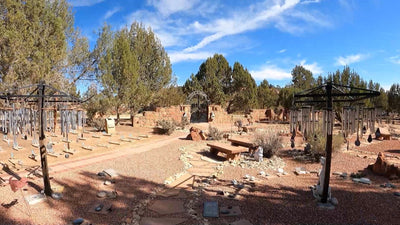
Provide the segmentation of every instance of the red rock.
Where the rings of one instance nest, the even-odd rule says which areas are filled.
[[[396,165],[388,163],[384,156],[381,152],[379,152],[378,157],[375,163],[367,167],[370,169],[376,174],[381,175],[388,177],[396,177],[400,176],[400,168]]]
[[[192,131],[190,132],[191,138],[193,141],[201,141],[202,139],[199,133]]]

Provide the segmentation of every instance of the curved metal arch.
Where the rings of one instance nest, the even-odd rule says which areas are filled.
[[[202,91],[196,90],[198,91],[193,91],[193,92],[189,94],[186,100],[186,102],[188,105],[194,96],[199,96],[197,95],[204,97],[204,99],[208,102],[206,103],[210,104],[210,100],[209,100],[207,95]]]

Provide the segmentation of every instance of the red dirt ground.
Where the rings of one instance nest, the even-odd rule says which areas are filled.
[[[293,173],[295,167],[304,167],[309,171],[320,170],[320,163],[307,163],[293,159],[288,153],[289,137],[284,137],[284,147],[278,154],[287,165],[283,168],[289,175],[277,177],[274,170],[266,170],[271,176],[267,178],[258,176],[260,169],[235,167],[226,162],[223,168],[224,173],[213,183],[200,191],[185,189],[181,191],[182,197],[176,197],[185,202],[185,207],[196,211],[198,220],[186,213],[169,216],[187,218],[183,224],[227,224],[240,219],[246,219],[254,224],[399,224],[400,197],[396,197],[393,193],[399,191],[400,181],[374,175],[365,169],[369,164],[374,162],[379,151],[400,157],[400,140],[382,141],[374,141],[370,144],[363,140],[360,147],[351,146],[351,151],[337,151],[333,155],[331,172],[345,172],[349,174],[364,171],[373,184],[369,185],[356,183],[349,179],[343,179],[335,175],[331,176],[330,185],[332,189],[332,196],[338,198],[339,204],[334,210],[319,209],[309,187],[316,184],[319,178],[314,173],[298,176]],[[70,224],[72,220],[80,217],[94,224],[111,224],[134,223],[133,209],[151,196],[156,191],[162,188],[165,179],[184,170],[184,162],[180,159],[182,146],[192,154],[191,160],[200,159],[208,141],[194,142],[182,139],[188,134],[188,130],[174,132],[170,137],[153,134],[150,128],[134,128],[126,126],[117,126],[117,133],[110,140],[118,141],[121,136],[148,134],[152,137],[129,143],[122,142],[118,147],[108,144],[110,148],[96,147],[99,142],[105,144],[110,138],[106,137],[99,139],[91,138],[91,133],[85,143],[96,148],[92,151],[83,150],[75,140],[70,145],[79,151],[68,159],[61,155],[57,158],[49,157],[51,185],[64,187],[62,200],[50,199],[30,206],[31,217],[22,197],[37,193],[42,189],[43,183],[42,179],[33,177],[23,191],[12,192],[8,184],[0,188],[0,224]],[[238,217],[202,218],[202,205],[205,200],[217,200],[220,206],[238,205],[242,212],[242,216]],[[24,169],[41,164],[27,158],[31,150],[30,140],[24,141],[18,141],[25,149],[14,153],[14,157],[23,161],[23,165],[19,171],[10,165],[11,171],[23,176],[27,174]],[[216,195],[215,190],[235,191],[231,184],[232,178],[250,185],[237,192],[238,198],[232,199]],[[103,185],[106,178],[100,177],[96,173],[111,167],[118,173],[118,177],[114,178],[115,184]],[[106,205],[112,204],[112,212],[106,215],[90,212],[99,203]],[[118,195],[116,199],[100,199],[95,196],[100,190],[117,191]],[[3,141],[0,145],[3,150],[0,154],[0,161],[9,164],[10,148]],[[278,131],[287,129],[286,125],[275,125],[257,124],[265,129]],[[64,144],[59,137],[53,139],[55,151],[60,153]],[[140,216],[161,217],[157,213],[145,209]],[[380,185],[389,182],[397,185],[395,189],[381,188]],[[215,125],[222,130],[230,131],[234,130],[231,125]],[[242,178],[247,174],[257,177],[254,182],[248,182]],[[11,175],[4,170],[0,172],[0,177],[7,181]],[[195,124],[206,131],[208,124]],[[296,138],[297,147],[301,148],[301,138]],[[157,195],[156,199],[166,199]],[[16,204],[12,204],[15,199],[19,200]]]

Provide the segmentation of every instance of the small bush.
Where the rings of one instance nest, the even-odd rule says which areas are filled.
[[[104,131],[105,129],[105,119],[101,118],[95,118],[93,119],[89,121],[88,120],[88,125],[95,128],[99,131]]]
[[[208,129],[209,131],[209,135],[208,135],[211,140],[221,140],[223,137],[223,133],[218,130],[218,128],[214,127],[213,127],[210,125]]]
[[[164,120],[161,120],[157,121],[157,126],[159,126],[159,133],[161,134],[165,134],[170,135],[175,131],[176,127],[176,125],[174,121],[166,120],[162,119]]]
[[[326,137],[319,132],[318,132],[314,134],[316,135],[311,135],[307,136],[308,143],[311,145],[311,153],[314,157],[316,161],[320,161],[319,160],[321,156],[326,156]],[[344,142],[344,139],[342,134],[334,134],[332,138],[332,152],[334,152],[338,150]]]
[[[263,132],[259,132],[255,134],[255,138],[254,143],[257,146],[261,146],[263,149],[263,156],[267,158],[270,158],[277,153],[277,152],[282,146],[282,139],[278,134],[274,133]]]
[[[242,128],[243,124],[242,120],[239,119],[235,121],[234,124],[237,128],[238,126],[238,129]]]
[[[188,125],[190,124],[188,117],[182,117],[181,123],[178,125],[183,128],[184,128]]]

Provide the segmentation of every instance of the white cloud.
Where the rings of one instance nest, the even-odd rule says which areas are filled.
[[[198,0],[189,0],[191,1],[183,0],[149,0],[148,2],[149,4],[154,6],[164,17],[166,17],[172,14],[182,11],[190,10],[196,3],[197,5]]]
[[[120,7],[116,7],[112,9],[108,11],[107,11],[103,18],[105,20],[106,20],[111,17],[116,13],[120,11],[121,9]]]
[[[243,11],[235,13],[232,17],[220,19],[218,19],[211,23],[203,25],[196,21],[193,25],[193,27],[198,29],[199,33],[200,32],[214,33],[203,38],[200,42],[193,46],[186,48],[185,51],[189,52],[197,50],[204,47],[210,43],[229,35],[239,34],[248,31],[254,30],[259,28],[263,26],[267,23],[271,21],[287,10],[295,6],[299,3],[299,0],[286,0],[282,5],[278,2],[275,2],[275,4],[265,9],[265,2],[263,7],[255,7],[254,5],[250,6],[248,11]],[[260,11],[256,11],[259,9],[264,9]]]
[[[250,71],[250,73],[254,79],[259,80],[267,79],[268,80],[281,80],[290,79],[292,76],[290,72],[288,70],[280,68],[277,66],[273,64],[267,64],[263,66],[262,66],[260,70],[252,71]]]
[[[349,65],[353,63],[359,62],[367,58],[369,56],[366,54],[352,54],[354,55],[349,55],[344,57],[340,56],[341,57],[336,58],[336,63],[334,64],[344,66]]]
[[[178,52],[169,52],[168,54],[172,63],[176,63],[186,61],[191,61],[202,60],[207,59],[207,58],[212,56],[214,53],[208,52],[196,52],[192,53]]]
[[[286,49],[282,49],[277,52],[279,53],[283,53],[287,51]]]
[[[103,2],[105,0],[69,0],[69,2],[73,7],[77,7],[90,6]]]
[[[396,64],[400,64],[400,55],[395,55],[397,56],[393,56],[389,58],[389,61]]]
[[[150,27],[159,39],[164,47],[179,46],[185,43],[182,39],[181,30],[178,26],[173,26],[175,21],[166,18],[162,18],[155,16],[154,12],[152,12],[145,10],[140,10],[129,14],[126,18],[128,26],[135,21],[142,23],[145,27]]]
[[[319,0],[304,0],[306,1],[302,1],[301,4],[307,4],[314,3],[318,3],[321,1]]]
[[[304,67],[305,69],[309,70],[315,75],[319,75],[323,73],[323,69],[318,65],[319,64],[315,62],[311,64],[307,64],[305,59],[300,62],[300,65]]]

